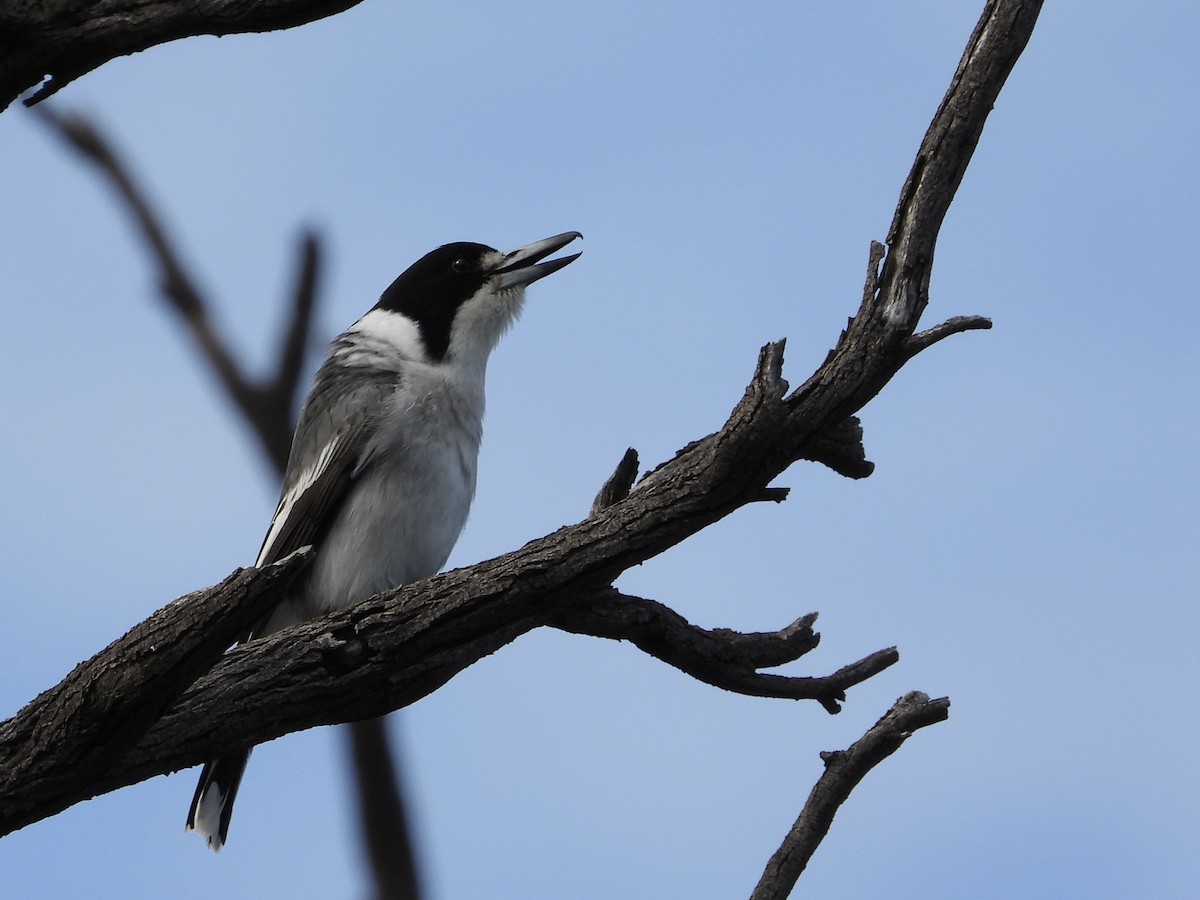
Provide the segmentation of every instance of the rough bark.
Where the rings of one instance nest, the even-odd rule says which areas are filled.
[[[218,585],[178,598],[89,660],[77,666],[62,682],[38,696],[15,717],[0,725],[0,794],[3,798],[1,817],[14,828],[62,810],[80,799],[79,786],[104,775],[152,727],[171,703],[282,598],[311,557],[311,551],[300,551],[265,569],[239,569]]]
[[[766,485],[793,461],[805,455],[816,435],[857,429],[821,416],[820,407],[837,409],[826,395],[850,387],[836,379],[799,402],[786,396],[781,342],[764,347],[748,390],[721,431],[693,444],[642,480],[628,495],[577,525],[569,526],[509,554],[377,597],[348,610],[245,645],[223,656],[210,671],[189,687],[120,760],[98,777],[80,778],[76,770],[47,770],[18,784],[27,797],[37,797],[42,780],[58,784],[53,803],[13,805],[0,785],[0,834],[63,809],[65,804],[308,727],[375,717],[418,700],[476,661],[538,625],[570,623],[573,630],[586,632],[589,613],[612,599],[611,582],[627,568],[665,550],[744,504],[776,496]],[[777,696],[810,696],[832,706],[849,685],[818,678],[807,693],[795,694],[794,679],[782,678]],[[20,735],[33,726],[28,708],[4,726],[9,735]],[[0,770],[10,771],[20,764],[20,740],[0,743],[19,752],[8,758],[0,754]],[[750,666],[779,665],[778,643]],[[111,665],[137,667],[140,660],[131,657]],[[175,616],[185,616],[186,604],[174,604]],[[738,660],[733,671],[744,674],[748,663]],[[795,657],[809,645],[802,641],[795,644]],[[857,469],[865,475],[870,466],[859,460]],[[571,608],[585,610],[572,621]]]
[[[266,32],[304,24],[344,11],[361,0],[97,0],[0,0],[0,112],[30,88],[38,88],[25,102],[31,105],[50,96],[72,81],[110,61],[172,40],[194,36]]]

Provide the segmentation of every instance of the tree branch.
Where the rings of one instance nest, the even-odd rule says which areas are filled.
[[[239,569],[218,585],[181,597],[138,625],[93,658],[78,665],[60,684],[38,696],[15,716],[0,725],[0,794],[4,797],[2,817],[11,830],[66,808],[87,796],[88,785],[117,762],[138,741],[180,694],[221,657],[222,653],[280,601],[311,559],[312,551],[305,548],[264,569]]]
[[[473,663],[535,627],[556,623],[561,610],[575,599],[603,592],[623,570],[666,550],[740,506],[760,499],[767,485],[791,460],[769,451],[792,428],[791,411],[783,401],[782,343],[764,347],[750,385],[720,432],[694,444],[646,478],[625,498],[583,521],[498,558],[393,591],[346,610],[239,647],[222,657],[209,673],[198,679],[105,775],[85,787],[78,799],[191,765],[300,729],[379,716],[420,699]],[[779,676],[718,674],[693,648],[669,648],[663,654],[720,681],[757,693],[796,690],[795,684]],[[814,680],[802,689],[830,706],[838,690],[893,662],[884,652],[825,680]],[[4,794],[0,790],[0,834],[30,820],[8,818]]]
[[[895,662],[895,650],[882,650],[823,679],[799,679],[756,671],[812,649],[811,620],[802,619],[780,632],[747,636],[698,629],[660,605],[619,594],[610,585],[623,571],[666,550],[746,504],[783,496],[769,483],[800,458],[816,460],[854,477],[869,475],[856,414],[913,356],[952,333],[983,325],[975,316],[915,333],[927,299],[936,236],[996,97],[1033,28],[1041,4],[1032,0],[990,0],[924,141],[904,188],[888,237],[889,250],[873,244],[862,304],[822,366],[793,393],[782,376],[784,341],[764,346],[745,393],[719,431],[690,443],[632,487],[629,474],[616,474],[590,517],[501,557],[367,600],[358,606],[262,639],[228,653],[170,704],[162,717],[100,775],[74,790],[81,799],[303,728],[376,716],[424,697],[474,662],[537,626],[548,625],[609,638],[625,638],[699,678],[735,690],[781,697],[802,689],[835,712],[843,690]],[[918,713],[895,710],[844,755],[827,757],[829,779],[818,783],[800,850],[780,852],[806,861],[837,805],[870,767],[895,750],[911,730],[945,717],[922,695],[910,695]],[[61,789],[53,802],[12,814],[8,784],[0,786],[0,834],[74,803]],[[31,798],[67,774],[50,759],[26,790]],[[3,727],[5,734],[34,726],[25,710]],[[783,881],[795,866],[786,859],[763,877]],[[179,615],[177,603],[162,612],[169,622]],[[835,803],[817,795],[824,783]],[[135,664],[122,658],[113,667]]]
[[[24,92],[41,85],[25,102],[31,106],[52,95],[72,81],[111,60],[181,38],[204,35],[225,35],[272,31],[309,23],[356,6],[359,0],[153,0],[123,0],[36,2],[21,0],[0,0],[0,112]]]
[[[701,681],[732,692],[761,697],[817,700],[829,713],[838,713],[846,690],[898,662],[899,655],[895,648],[880,651],[827,677],[798,677],[759,673],[759,669],[779,666],[796,660],[819,645],[819,636],[811,628],[818,615],[810,612],[780,631],[745,634],[726,629],[706,630],[693,625],[676,612],[659,603],[608,589],[562,607],[548,624],[568,632],[631,642],[645,653],[663,661]]]
[[[361,840],[372,872],[376,900],[414,900],[421,895],[419,871],[415,854],[407,808],[403,800],[406,795],[400,783],[398,768],[383,718],[373,718],[350,723],[344,731],[347,736],[359,809],[358,821]]]
[[[127,165],[97,127],[83,115],[61,115],[45,107],[37,108],[42,119],[67,145],[96,167],[113,188],[158,267],[161,295],[166,305],[181,317],[192,339],[230,399],[254,433],[273,468],[281,478],[289,455],[296,397],[302,381],[304,356],[309,342],[320,261],[319,242],[311,232],[303,234],[290,315],[281,341],[276,372],[260,382],[249,377],[215,326],[209,303],[182,261],[161,220]]]
[[[853,389],[840,394],[827,394],[823,401],[848,414],[862,408],[912,356],[931,345],[932,341],[909,341],[928,302],[930,276],[938,232],[975,149],[988,116],[1008,76],[1029,39],[1041,7],[1041,0],[989,0],[972,34],[949,87],[923,139],[901,194],[888,236],[886,258],[880,245],[873,245],[862,305],[826,362],[796,393],[792,402],[807,405],[811,391],[848,376]]]
[[[950,703],[947,698],[932,700],[924,693],[914,692],[901,697],[885,715],[861,738],[845,750],[821,753],[826,769],[812,790],[798,818],[781,846],[770,859],[762,877],[751,896],[751,900],[781,900],[788,897],[815,851],[828,832],[837,811],[869,771],[897,750],[916,730],[948,719]]]
[[[908,357],[913,356],[940,341],[950,336],[972,330],[986,330],[992,327],[992,320],[979,316],[957,316],[927,330],[914,335],[907,341],[906,350]]]

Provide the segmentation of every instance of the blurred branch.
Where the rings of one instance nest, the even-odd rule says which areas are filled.
[[[376,900],[414,900],[421,895],[419,872],[405,798],[406,794],[400,782],[399,758],[393,750],[383,716],[348,723],[344,731],[348,740],[359,813],[357,818],[363,848],[372,873]]]
[[[828,832],[837,811],[869,771],[897,750],[918,729],[946,720],[949,714],[949,699],[932,700],[924,693],[914,692],[901,697],[883,717],[861,738],[845,750],[821,753],[826,769],[812,790],[799,816],[781,846],[770,859],[762,877],[751,896],[751,900],[781,900],[788,897],[815,851]]]
[[[166,305],[180,316],[193,340],[243,419],[252,429],[265,454],[281,478],[286,466],[293,427],[293,409],[302,384],[304,354],[309,341],[320,259],[318,239],[308,232],[301,239],[300,262],[291,304],[291,311],[280,347],[276,373],[258,382],[248,375],[216,328],[208,301],[185,265],[143,190],[111,144],[91,121],[79,114],[62,115],[45,107],[37,108],[42,119],[67,145],[96,167],[113,188],[132,219],[158,269],[161,295]]]
[[[142,0],[31,2],[24,0],[0,0],[0,112],[27,90],[38,88],[25,102],[28,106],[42,101],[76,79],[107,62],[170,41],[193,36],[239,34],[271,31],[302,25],[354,7],[361,0],[178,0],[168,3],[148,3]]]

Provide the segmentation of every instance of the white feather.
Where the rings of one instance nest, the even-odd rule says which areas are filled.
[[[215,783],[208,787],[197,807],[194,819],[189,822],[189,826],[205,839],[207,843],[215,852],[219,852],[223,845],[219,832],[219,826],[221,811],[224,805],[225,794],[218,789]]]
[[[315,484],[328,466],[342,441],[342,435],[336,435],[322,449],[312,464],[306,468],[284,494],[281,499],[255,565],[262,566],[265,559],[269,557],[274,544],[301,495]]]
[[[390,366],[398,359],[418,361],[425,361],[427,357],[419,327],[414,320],[398,312],[379,309],[373,309],[351,326],[345,335],[352,338],[352,345],[340,359],[344,365],[367,365],[384,363]]]

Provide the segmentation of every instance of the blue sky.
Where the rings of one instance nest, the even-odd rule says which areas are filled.
[[[399,728],[431,897],[727,898],[747,895],[821,770],[817,751],[847,746],[907,689],[952,697],[951,721],[919,733],[857,789],[801,882],[809,897],[1184,897],[1200,877],[1195,760],[1197,476],[1195,241],[1198,75],[1195,4],[1051,3],[995,110],[941,234],[926,325],[959,313],[993,316],[994,331],[957,336],[918,358],[862,413],[875,476],[855,483],[808,464],[785,473],[789,502],[746,509],[621,579],[620,586],[667,603],[701,625],[767,631],[819,609],[822,646],[791,670],[819,674],[896,643],[902,664],[854,691],[844,712],[723,694],[621,645],[543,631],[520,639],[404,713]],[[320,331],[330,337],[358,317],[409,262],[446,240],[476,240],[506,248],[571,228],[585,233],[581,262],[531,289],[524,316],[493,357],[479,495],[451,565],[472,564],[581,517],[627,445],[651,465],[718,426],[741,394],[761,343],[788,336],[786,375],[797,384],[819,363],[858,302],[870,240],[884,238],[900,186],[982,4],[643,4],[417,7],[370,2],[325,22],[274,35],[184,41],[107,64],[51,101],[98,117],[130,156],[212,297],[231,342],[258,366],[270,358],[300,227],[318,227],[328,248]],[[4,390],[0,536],[8,625],[0,634],[0,713],[7,715],[160,605],[252,561],[276,501],[272,476],[156,296],[147,260],[105,188],[19,108],[0,114],[0,369]],[[256,750],[225,851],[216,858],[182,828],[196,773],[161,778],[94,800],[0,840],[6,893],[42,897],[359,897],[365,888],[346,797],[342,734],[322,728]]]

